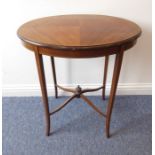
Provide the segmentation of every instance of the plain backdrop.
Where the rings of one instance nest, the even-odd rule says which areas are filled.
[[[16,34],[18,27],[22,24],[32,19],[48,16],[64,14],[102,14],[115,16],[125,18],[133,21],[139,25],[142,29],[142,36],[138,40],[137,44],[131,49],[125,52],[121,73],[118,86],[118,90],[120,87],[120,94],[136,94],[151,94],[151,90],[152,76],[151,72],[152,70],[151,66],[152,62],[151,35],[152,31],[151,22],[151,0],[116,0],[118,1],[110,0],[41,0],[13,0],[15,1],[4,0],[1,6],[3,10],[1,25],[1,32],[0,41],[2,44],[1,53],[2,51],[2,65],[3,95],[21,95],[21,90],[23,96],[39,90],[39,82],[36,69],[34,54],[30,51],[24,48],[21,43]],[[56,58],[56,65],[58,81],[60,84],[67,85],[71,87],[78,83],[87,86],[97,86],[102,83],[104,58],[86,59],[68,59]],[[48,88],[52,88],[53,82],[51,68],[49,58],[45,56],[44,59]],[[110,85],[114,61],[114,56],[110,57],[108,78],[107,83]]]

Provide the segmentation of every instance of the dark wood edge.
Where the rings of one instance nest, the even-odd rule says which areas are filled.
[[[45,44],[38,42],[33,41],[35,40],[30,40],[25,38],[19,34],[19,28],[17,31],[17,35],[20,39],[26,43],[31,44],[33,45],[42,47],[55,49],[60,50],[81,50],[92,49],[103,48],[107,48],[113,46],[120,46],[125,43],[128,42],[130,42],[140,37],[142,33],[142,31],[140,27],[135,23],[127,19],[118,17],[114,17],[122,20],[127,21],[134,24],[139,28],[139,32],[136,35],[129,38],[125,40],[120,41],[113,43],[108,44],[104,44],[88,46],[67,46],[61,45],[49,44]],[[67,15],[57,15],[55,16],[48,16],[51,17],[65,16]],[[95,14],[90,14],[93,15],[102,16],[104,15]],[[112,17],[114,16],[105,15],[103,16]],[[91,15],[89,14],[80,14],[83,15]],[[37,19],[29,21],[30,22],[34,21]],[[45,18],[44,16],[43,18],[39,18],[41,19]],[[79,14],[75,14],[74,15],[78,15]],[[69,15],[73,15],[73,14],[71,14]],[[46,18],[48,18],[47,16]]]
[[[43,44],[29,40],[28,40],[25,38],[19,35],[17,31],[17,33],[18,37],[24,42],[28,44],[29,44],[40,47],[49,48],[55,49],[58,50],[82,50],[97,49],[108,48],[112,46],[121,46],[121,45],[126,43],[129,42],[133,42],[131,41],[135,40],[140,37],[142,32],[140,28],[140,30],[139,33],[136,35],[132,37],[125,40],[114,43],[103,45],[102,44],[100,45],[84,46],[69,46],[57,45],[47,44]]]
[[[116,54],[118,50],[121,47],[119,46],[123,46],[124,50],[125,50],[129,49],[135,45],[137,40],[134,40],[134,41],[126,43],[122,45],[109,47],[105,48],[91,49],[83,50],[85,49],[81,50],[60,50],[51,48],[36,46],[37,45],[33,45],[29,43],[22,41],[23,45],[28,49],[34,52],[35,52],[36,47],[37,48],[40,54],[44,54],[45,55],[58,57],[69,58],[87,58],[100,57],[108,55]]]

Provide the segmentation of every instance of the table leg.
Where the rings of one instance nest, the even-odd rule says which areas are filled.
[[[46,123],[46,135],[49,136],[50,132],[50,115],[49,110],[48,99],[47,92],[46,83],[44,70],[43,59],[41,54],[39,54],[36,50],[35,55],[36,62],[39,78],[40,84],[42,93],[42,97],[44,106],[45,113]]]
[[[118,82],[120,72],[123,58],[123,48],[120,49],[122,50],[118,51],[120,52],[116,54],[114,69],[113,73],[112,84],[110,93],[109,102],[108,104],[106,116],[107,116],[106,119],[106,134],[107,138],[110,137],[109,131],[110,129],[110,123],[112,111],[114,102],[115,94],[116,94],[116,90]]]
[[[107,72],[108,68],[109,56],[105,56],[104,70],[103,83],[102,95],[102,99],[105,100],[105,94],[106,86]]]
[[[52,70],[53,76],[54,85],[55,91],[55,98],[59,98],[58,97],[57,82],[56,75],[55,64],[54,57],[50,57],[51,59]]]

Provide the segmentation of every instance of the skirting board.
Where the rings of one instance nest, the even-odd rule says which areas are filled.
[[[2,96],[20,96],[18,97],[27,96],[41,96],[40,86],[38,85],[4,85],[2,91]],[[150,83],[119,83],[118,85],[116,94],[119,95],[151,95],[152,93],[152,84]],[[101,86],[101,84],[81,84],[80,86],[83,88],[93,88]],[[54,91],[53,84],[48,84],[47,87],[48,91],[48,95],[50,96],[54,96]],[[58,89],[58,94],[61,95],[65,96],[70,94],[66,92],[61,91],[63,90]],[[106,96],[108,96],[110,92],[110,84],[107,84],[106,87]],[[96,92],[86,93],[89,95],[101,95],[101,90]],[[74,84],[76,85],[62,85],[62,86],[70,88],[74,88],[78,85]]]

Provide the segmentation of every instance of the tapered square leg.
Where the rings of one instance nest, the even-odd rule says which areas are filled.
[[[46,83],[44,69],[43,60],[42,55],[37,52],[39,51],[35,51],[35,56],[36,62],[38,73],[40,83],[42,95],[43,102],[45,114],[46,124],[46,135],[49,136],[50,132],[50,115],[49,110],[48,99],[47,92]]]
[[[105,56],[104,70],[103,83],[102,95],[102,99],[105,100],[105,94],[106,86],[107,74],[108,68],[109,56]]]
[[[55,64],[54,57],[50,57],[51,61],[52,70],[53,76],[54,85],[55,93],[55,98],[58,98],[58,94],[57,83],[56,72],[55,68]]]
[[[123,48],[121,48],[119,52],[116,55],[114,69],[113,73],[112,84],[110,94],[108,105],[107,109],[106,118],[106,135],[108,139],[110,136],[110,123],[112,111],[115,97],[117,86],[120,72],[123,58]]]

